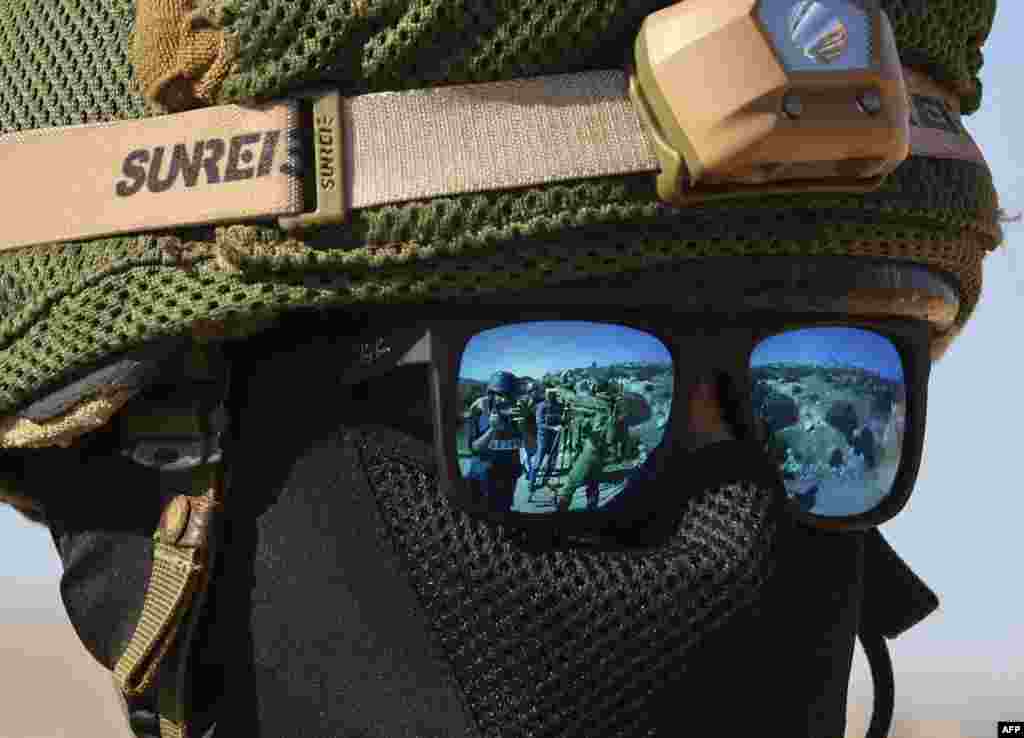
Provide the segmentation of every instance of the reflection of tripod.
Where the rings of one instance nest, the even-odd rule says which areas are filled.
[[[537,470],[540,477],[537,487],[544,487],[548,477],[553,476],[555,472],[556,464],[558,458],[561,445],[561,437],[563,426],[555,426],[554,434],[550,443],[545,449],[545,455],[537,460],[538,465]],[[532,502],[535,488],[531,487],[528,498],[528,502]]]

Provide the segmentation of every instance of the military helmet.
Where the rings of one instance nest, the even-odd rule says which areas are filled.
[[[526,376],[517,378],[516,389],[516,395],[524,397],[535,397],[538,392],[539,382],[531,377]]]
[[[487,387],[487,391],[513,397],[516,393],[517,385],[516,377],[513,373],[506,371],[497,371],[492,374]]]
[[[15,0],[0,11],[0,160],[9,176],[0,187],[6,209],[0,228],[0,439],[8,449],[63,445],[106,424],[149,379],[148,364],[164,366],[182,347],[253,335],[289,314],[492,298],[529,302],[528,289],[564,289],[586,278],[594,286],[630,286],[649,273],[668,276],[682,305],[693,297],[761,308],[821,309],[821,294],[834,296],[829,311],[921,317],[933,323],[932,350],[938,356],[967,323],[981,295],[982,259],[1002,241],[997,193],[984,158],[960,120],[981,104],[981,49],[995,17],[995,0],[882,0],[903,67],[912,134],[909,156],[872,192],[796,190],[685,207],[662,198],[655,173],[662,170],[630,91],[628,60],[646,17],[671,3],[616,0],[431,2],[184,0]],[[158,643],[144,634],[173,632],[175,608],[164,608],[161,626],[148,619],[115,671],[122,689],[135,683]],[[198,585],[158,578],[194,577],[201,567],[154,567],[155,591],[195,592]],[[902,269],[883,284],[857,281],[879,262]],[[169,542],[203,516],[181,514],[166,517]],[[515,375],[496,371],[487,389],[514,395]],[[457,165],[454,172],[435,165],[442,151]],[[929,276],[927,300],[904,294],[923,286]],[[305,178],[302,163],[315,164],[322,176]],[[565,371],[553,384],[567,387],[575,373]],[[872,115],[869,94],[854,109]],[[742,277],[765,289],[745,291]],[[828,283],[826,266],[843,276]],[[20,492],[29,475],[11,480]]]
[[[94,211],[151,207],[145,221],[100,225],[59,194],[32,200],[21,176],[3,189],[10,216],[0,228],[0,416],[17,423],[35,403],[137,351],[184,338],[212,340],[250,335],[295,311],[439,302],[550,288],[585,279],[629,282],[644,272],[669,274],[717,294],[732,283],[737,258],[756,275],[798,259],[915,265],[950,284],[952,314],[936,320],[930,301],[899,300],[897,315],[913,310],[935,324],[932,346],[938,356],[969,320],[981,294],[982,258],[1002,241],[997,195],[986,163],[960,120],[981,105],[981,49],[995,18],[995,0],[881,0],[899,49],[918,145],[878,189],[867,193],[796,192],[678,207],[659,198],[653,160],[631,107],[624,66],[646,17],[672,2],[532,0],[523,4],[474,3],[464,12],[442,12],[425,0],[410,3],[144,0],[34,0],[0,16],[0,162],[43,156],[24,170],[44,192],[99,170],[125,176],[94,177]],[[341,219],[314,223],[313,190],[297,192],[304,154],[294,163],[289,137],[324,101],[321,90],[332,90],[351,130],[329,149],[354,160],[330,161],[320,185],[342,190]],[[445,139],[459,156],[476,146],[479,155],[461,175],[477,178],[506,163],[503,183],[472,181],[451,191],[382,192],[378,186],[418,187],[431,178],[421,137],[458,129],[477,112],[478,107],[523,110],[506,132]],[[639,147],[636,163],[583,171],[570,155],[566,176],[523,179],[521,168],[545,170],[549,158],[536,147],[572,141],[598,155],[619,150],[623,135]],[[580,104],[593,111],[559,123],[579,126],[573,135],[546,136],[541,114],[559,117]],[[278,173],[293,178],[273,189],[274,206],[254,216],[246,190],[277,181]],[[452,125],[424,125],[415,109],[429,101]],[[526,140],[530,156],[495,155],[494,147]],[[606,108],[628,124],[623,130],[594,123]],[[841,297],[843,313],[882,298]],[[166,201],[173,200],[189,223],[164,219]],[[229,198],[224,210],[206,213],[209,198]],[[726,276],[690,276],[719,263]],[[116,157],[92,169],[81,162],[99,155]],[[793,286],[770,298],[792,305]],[[213,152],[199,169],[196,143]],[[380,150],[351,144],[381,139]],[[188,206],[189,193],[198,193],[203,207]],[[359,184],[333,175],[351,169]],[[535,126],[536,136],[523,133],[523,120]]]

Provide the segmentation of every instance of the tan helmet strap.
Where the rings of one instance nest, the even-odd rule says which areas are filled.
[[[115,682],[129,704],[155,688],[161,738],[190,738],[190,706],[188,702],[191,649],[211,584],[212,570],[215,565],[226,489],[226,466],[218,452],[214,458],[186,472],[161,472],[162,477],[178,480],[164,507],[154,538],[153,563],[140,617],[129,643],[114,668]],[[223,412],[228,382],[224,381],[221,403],[212,409],[199,400],[191,407],[181,409],[181,416],[191,414],[199,432],[211,439],[217,424],[210,421],[213,412]],[[203,359],[208,347],[197,346],[191,365],[196,380],[208,371],[215,382],[216,364]]]

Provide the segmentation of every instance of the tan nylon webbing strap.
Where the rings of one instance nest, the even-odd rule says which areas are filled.
[[[284,101],[253,109],[230,104],[142,120],[31,131],[0,137],[0,168],[21,173],[18,187],[7,193],[0,251],[30,244],[210,223],[268,219],[301,212],[303,201],[297,160],[289,158],[287,140],[299,122],[295,101]],[[622,70],[598,70],[583,73],[365,95],[342,101],[343,160],[348,207],[357,208],[477,191],[510,189],[572,179],[652,172],[660,168],[627,94],[627,76]],[[920,74],[906,68],[906,84],[912,95],[911,155],[986,162],[960,121],[956,98]]]
[[[160,738],[188,738],[187,729],[184,725],[180,725],[165,717],[163,713],[159,713],[159,720]]]
[[[218,543],[217,530],[207,527],[205,539],[204,563],[193,601],[187,608],[187,617],[180,627],[170,662],[158,679],[157,711],[159,720],[161,738],[191,738],[191,706],[189,702],[190,659],[192,646],[209,592]],[[198,509],[204,510],[209,521],[223,503],[224,492],[226,488],[225,469],[221,463],[212,468],[213,474],[208,492],[200,498],[193,500],[193,513]]]
[[[287,149],[287,131],[298,128],[297,104],[289,99],[255,109],[228,105],[145,119],[24,131],[0,137],[0,171],[5,172],[0,233],[0,250],[38,243],[74,240],[194,224],[236,221],[298,212],[302,207],[301,184],[292,172]]]
[[[193,483],[208,490],[202,495],[177,495],[166,505],[157,531],[154,535],[154,561],[147,587],[140,619],[129,643],[114,669],[115,683],[128,698],[142,696],[155,682],[161,738],[189,738],[188,677],[191,646],[210,584],[217,546],[217,518],[223,503],[225,480],[223,463],[207,464],[193,473]]]
[[[625,73],[615,70],[602,70],[585,73],[367,95],[343,101],[347,160],[352,162],[350,186],[352,206],[358,208],[378,204],[495,189],[513,189],[542,183],[658,170],[658,165],[628,95]]]
[[[582,73],[392,93],[378,93],[343,100],[346,182],[352,209],[459,193],[517,188],[567,180],[659,171],[660,166],[628,95],[628,76],[621,70],[597,70]],[[906,81],[908,92],[947,100],[945,115],[933,105],[914,105],[910,145],[912,155],[969,160],[985,164],[981,151],[962,127],[958,109],[949,106],[953,99],[927,78],[909,70]]]
[[[189,726],[188,681],[190,649],[210,583],[217,541],[217,527],[224,494],[224,465],[219,462],[199,466],[188,473],[194,494],[176,494],[165,505],[154,539],[154,557],[141,614],[133,635],[114,669],[114,682],[128,699],[144,695],[155,683],[162,738],[188,738]]]
[[[154,548],[154,562],[145,597],[141,616],[130,642],[115,667],[114,674],[118,685],[126,695],[137,696],[145,692],[151,684],[158,665],[172,642],[199,580],[200,567],[196,563],[197,549],[185,550],[157,541]]]

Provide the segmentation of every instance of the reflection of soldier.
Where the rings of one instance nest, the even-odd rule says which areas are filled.
[[[610,425],[605,417],[582,423],[579,436],[583,438],[582,451],[576,459],[559,494],[558,509],[563,512],[569,509],[576,489],[582,485],[586,485],[587,507],[591,510],[596,509],[599,499],[599,480],[606,464],[608,449],[606,437]]]
[[[627,429],[625,415],[617,398],[612,398],[611,415],[606,424],[606,432],[605,439],[608,449],[608,463],[618,463],[635,455],[635,445]]]
[[[526,431],[513,420],[512,409],[514,405],[515,377],[511,372],[498,371],[493,374],[487,388],[487,394],[473,403],[468,414],[467,436],[473,457],[467,477],[477,499],[486,498],[488,509],[498,512],[512,510],[516,482],[522,471],[519,458]]]
[[[603,402],[594,408],[591,415],[574,417],[574,431],[571,436],[576,456],[564,485],[559,494],[559,510],[569,509],[575,490],[585,484],[589,510],[596,509],[599,501],[599,482],[608,466],[633,457],[636,452],[635,443],[628,432],[619,389],[614,383],[604,380],[597,387],[597,398]]]
[[[546,399],[536,407],[537,439],[537,450],[531,466],[529,480],[531,493],[536,489],[536,474],[544,459],[545,453],[549,454],[552,458],[559,454],[555,436],[562,426],[564,408],[558,400],[557,395],[554,389],[548,389],[546,393]],[[543,485],[545,481],[542,477],[541,484]]]

